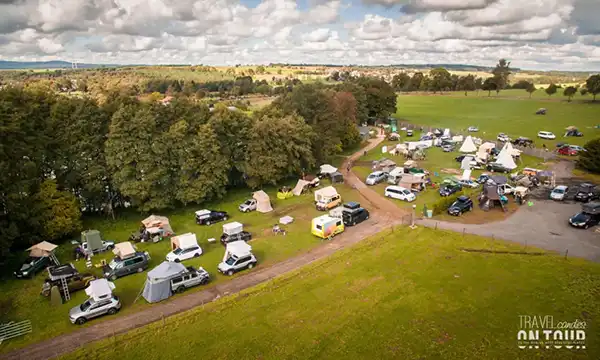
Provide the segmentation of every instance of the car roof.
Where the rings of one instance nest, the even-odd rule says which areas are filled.
[[[559,185],[555,187],[554,190],[566,190],[568,187],[564,185]]]
[[[465,195],[458,197],[457,200],[460,201],[465,202],[463,201],[471,200],[466,196]]]
[[[409,190],[405,188],[400,186],[392,185],[385,188],[388,189],[403,190]]]
[[[374,175],[379,175],[383,173],[383,171],[374,171],[376,172],[372,172],[369,176]]]

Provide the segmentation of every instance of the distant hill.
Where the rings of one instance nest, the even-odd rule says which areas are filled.
[[[28,62],[10,61],[0,60],[0,69],[11,69],[15,70],[20,69],[72,69],[72,63],[65,61],[57,61],[35,62]],[[77,68],[90,68],[111,67],[115,67],[120,65],[93,64],[77,63]]]

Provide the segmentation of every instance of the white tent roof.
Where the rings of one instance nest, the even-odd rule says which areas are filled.
[[[114,283],[110,282],[106,279],[98,279],[90,281],[89,286],[85,289],[85,293],[89,296],[95,301],[98,301],[108,296],[112,295],[112,291],[115,287]]]
[[[389,176],[396,176],[400,175],[404,173],[404,168],[400,167],[395,167],[389,174]]]
[[[196,234],[192,233],[188,233],[180,235],[171,238],[171,242],[174,246],[178,248],[185,249],[198,245]]]
[[[489,155],[487,152],[483,151],[482,152],[480,147],[480,151],[476,153],[476,158],[482,159],[483,160],[487,160]]]
[[[504,146],[495,162],[502,164],[505,167],[511,170],[515,169],[517,166],[511,154],[512,147],[510,143],[508,141]]]
[[[485,142],[479,146],[479,152],[486,151],[495,148],[495,144],[491,142]]]
[[[449,128],[446,128],[443,133],[443,136],[449,136],[451,135],[450,130]]]
[[[224,224],[223,227],[223,232],[229,235],[235,234],[243,231],[243,224],[242,224],[238,222],[229,222],[231,223]]]
[[[290,216],[285,216],[279,219],[279,223],[286,225],[292,223],[294,219]]]
[[[120,258],[123,259],[127,258],[135,254],[136,250],[132,244],[131,242],[127,241],[128,242],[116,243],[114,249],[113,248],[113,253]]]
[[[252,249],[251,246],[244,241],[234,241],[236,242],[227,243],[226,247],[226,251],[224,256],[223,261],[226,261],[229,256],[232,255],[239,257],[245,256],[250,254]]]
[[[338,194],[337,190],[332,186],[329,186],[316,191],[315,192],[315,197],[319,196],[324,197],[332,197]]]
[[[338,169],[328,164],[324,164],[320,166],[320,173],[325,174],[330,174],[334,173],[338,171]]]
[[[471,136],[467,136],[459,150],[461,152],[465,153],[469,153],[477,151],[477,147],[475,145]]]
[[[210,214],[210,210],[204,209],[203,210],[199,210],[194,213],[198,216],[208,215]]]
[[[470,163],[473,159],[473,158],[469,156],[465,156],[461,163],[461,169],[464,170],[470,170],[471,168]]]
[[[464,170],[462,176],[461,175],[461,180],[469,180],[471,175],[472,170]]]
[[[302,179],[299,179],[296,185],[293,189],[292,192],[295,196],[299,196],[301,195],[303,190],[306,185],[310,184],[310,182]]]

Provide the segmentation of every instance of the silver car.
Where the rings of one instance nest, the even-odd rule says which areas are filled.
[[[218,271],[225,275],[232,276],[234,273],[247,268],[249,269],[253,268],[256,264],[257,260],[253,254],[249,254],[238,258],[238,257],[234,255],[230,257],[225,261],[221,262],[218,266]]]
[[[120,310],[121,306],[120,299],[116,296],[108,296],[107,298],[96,301],[92,298],[87,299],[84,303],[73,308],[69,312],[69,318],[71,323],[81,325],[88,321],[90,319],[107,314],[111,315],[115,314]]]
[[[387,179],[387,173],[386,173],[382,171],[375,171],[368,176],[365,183],[368,185],[375,185],[384,181]]]

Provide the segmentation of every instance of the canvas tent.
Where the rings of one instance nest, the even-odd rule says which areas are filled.
[[[306,187],[310,184],[310,182],[305,180],[299,179],[296,185],[292,190],[292,193],[296,196],[300,196],[303,192]]]
[[[229,257],[234,255],[239,258],[250,255],[252,249],[250,245],[243,241],[234,241],[236,242],[227,243],[226,250],[222,261],[226,261]]]
[[[174,250],[178,248],[185,249],[195,246],[198,246],[197,237],[196,239],[196,234],[192,233],[187,233],[181,235],[175,236],[171,238],[171,249]]]
[[[112,290],[114,290],[115,286],[113,282],[111,282],[106,279],[102,278],[103,279],[98,279],[90,281],[89,286],[85,289],[85,293],[91,298],[95,301],[98,301],[109,298],[112,294]]]
[[[31,258],[32,257],[52,257],[53,253],[53,252],[58,246],[54,244],[44,241],[43,241],[27,249],[30,253]]]
[[[487,152],[494,148],[495,148],[495,144],[491,142],[485,142],[479,146],[479,148],[478,152]]]
[[[424,189],[425,179],[424,181],[424,176],[420,175],[406,174],[401,177],[399,184],[399,186],[403,187],[409,190],[411,190],[420,191]]]
[[[467,136],[459,150],[460,152],[465,153],[470,153],[475,152],[477,151],[477,147],[475,145],[471,136]]]
[[[142,296],[150,303],[158,302],[168,298],[172,295],[170,280],[175,277],[186,272],[185,266],[179,263],[165,261],[150,271],[148,272],[146,281]]]
[[[265,213],[273,211],[270,200],[269,196],[262,190],[253,193],[253,197],[257,202],[257,209],[256,209],[258,212]]]
[[[120,243],[116,243],[114,248],[113,251],[114,254],[121,259],[125,259],[130,257],[134,255],[136,253],[136,249],[134,247],[131,243],[132,242],[124,242]]]
[[[325,164],[320,166],[320,173],[323,174],[330,174],[334,173],[338,171],[338,169],[328,164]]]
[[[465,156],[462,161],[461,164],[461,169],[464,170],[469,170],[471,169],[471,165],[470,164],[473,159],[471,156]]]
[[[470,170],[464,170],[462,176],[461,175],[461,180],[469,180],[471,176],[471,172],[473,171]]]
[[[166,235],[174,234],[169,222],[167,217],[155,215],[152,215],[142,221],[142,223],[147,230],[151,232],[150,230],[155,228],[161,229],[165,232],[165,236]]]
[[[512,170],[518,167],[516,165],[512,156],[510,152],[512,147],[509,142],[507,142],[502,149],[496,160],[496,162],[511,170]]]

